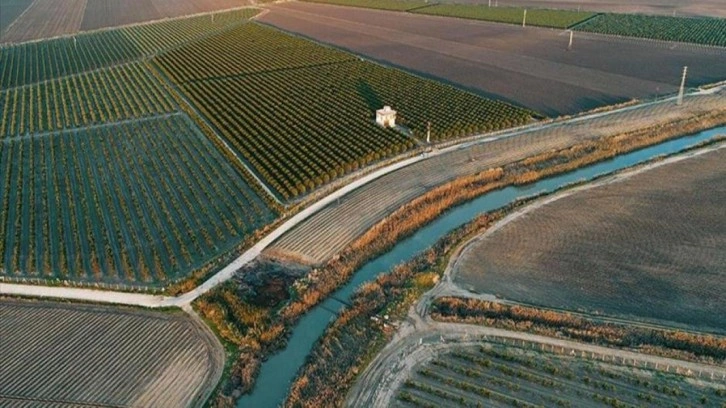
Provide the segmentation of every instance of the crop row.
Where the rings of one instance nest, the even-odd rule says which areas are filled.
[[[0,137],[9,137],[48,131],[56,131],[171,112],[175,110],[174,102],[158,81],[150,75],[144,66],[137,64],[130,64],[91,72],[86,74],[70,76],[29,86],[14,88],[0,93]]]
[[[0,268],[4,274],[14,277],[74,278],[89,281],[158,283],[177,278],[240,241],[260,226],[270,221],[275,216],[216,149],[185,116],[177,114],[164,119],[149,119],[117,125],[0,142],[2,163],[0,227]]]
[[[292,37],[274,29],[248,23],[238,28],[209,38],[204,41],[219,44],[199,50],[193,45],[183,47],[156,60],[158,64],[230,143],[284,199],[293,198],[371,162],[403,152],[414,145],[414,140],[403,132],[379,127],[374,122],[375,110],[389,104],[399,112],[397,122],[406,127],[414,137],[426,138],[427,122],[431,122],[432,140],[440,140],[522,124],[531,119],[531,112],[392,69],[351,58],[348,54]],[[209,77],[199,78],[205,72]]]
[[[155,60],[176,83],[183,83],[193,80],[244,75],[279,70],[288,70],[304,67],[356,60],[356,56],[289,35],[279,35],[272,29],[256,24],[245,24],[219,34],[196,41],[177,49],[169,50]]]
[[[413,12],[424,14],[480,20],[513,24],[522,24],[525,16],[525,9],[518,7],[488,7],[484,5],[470,4],[434,4],[434,5],[417,9]],[[566,28],[594,16],[592,12],[568,10],[538,9],[526,9],[526,25],[558,28]]]
[[[575,30],[606,34],[646,38],[660,40],[692,43],[715,46],[726,47],[726,19],[714,18],[696,18],[623,14],[601,14],[576,26]]]
[[[74,36],[21,44],[0,48],[0,89],[5,89],[97,69],[135,60],[187,42],[245,20],[258,12],[258,9],[242,9],[234,11],[182,19],[177,19],[142,25],[80,34]]]
[[[260,9],[250,8],[244,8],[220,13],[163,21],[155,23],[123,28],[124,34],[136,44],[138,50],[145,55],[153,54],[206,36],[217,31],[246,20],[259,13]]]
[[[456,350],[438,357],[422,366],[399,393],[398,399],[414,404],[418,401],[426,401],[425,394],[436,398],[473,406],[488,398],[514,406],[586,406],[602,404],[620,407],[681,405],[694,405],[715,394],[712,388],[692,385],[677,377],[655,378],[647,374],[606,366],[594,366],[585,359],[575,358],[566,359],[552,355],[533,352],[516,352],[517,348],[509,349],[492,345],[474,350]],[[660,385],[652,386],[653,381]]]

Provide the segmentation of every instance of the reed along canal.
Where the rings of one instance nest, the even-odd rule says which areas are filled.
[[[263,363],[255,385],[251,393],[239,398],[237,408],[275,408],[283,403],[290,386],[318,338],[322,336],[329,323],[334,320],[339,310],[350,300],[356,289],[365,283],[373,280],[380,274],[389,272],[394,266],[407,261],[434,244],[451,231],[469,222],[482,213],[499,209],[519,199],[529,196],[549,193],[571,184],[589,180],[646,162],[659,156],[677,153],[726,133],[726,125],[694,134],[677,138],[639,150],[624,154],[612,159],[548,178],[523,186],[512,186],[487,193],[473,200],[453,208],[412,235],[400,241],[386,253],[374,258],[358,270],[347,283],[324,301],[304,315],[293,328],[286,347]]]

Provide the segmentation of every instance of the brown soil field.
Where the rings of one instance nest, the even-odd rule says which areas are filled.
[[[723,93],[718,95],[697,97],[685,102],[681,109],[670,103],[644,107],[584,121],[560,124],[450,152],[412,165],[382,177],[345,196],[338,202],[323,209],[283,236],[267,250],[269,254],[314,264],[321,264],[337,253],[379,221],[399,207],[437,186],[454,179],[518,160],[543,152],[566,147],[583,141],[621,133],[660,123],[665,123],[700,112],[715,110],[726,110]]]
[[[181,312],[150,312],[138,310],[64,303],[6,300],[0,300],[0,332],[2,336],[0,351],[0,407],[42,406],[167,407],[201,406],[219,379],[224,365],[224,349],[208,328]]]
[[[723,204],[726,200],[726,147],[715,151],[643,172],[625,180],[596,187],[544,205],[471,243],[463,252],[453,269],[456,283],[476,291],[494,294],[501,298],[540,306],[685,325],[711,331],[722,331],[726,326],[726,213]]]
[[[578,9],[604,12],[623,13],[635,13],[661,15],[672,15],[675,10],[676,16],[705,16],[726,18],[726,8],[722,0],[697,0],[693,1],[671,0],[492,0],[492,4],[496,3],[501,7],[507,6],[564,9]],[[441,2],[477,4],[488,4],[488,0],[445,0]]]
[[[576,33],[572,50],[567,50],[568,36],[560,30],[516,26],[476,21],[309,3],[294,2],[270,6],[271,11],[257,20],[288,31],[355,52],[369,58],[454,84],[484,96],[496,98],[529,108],[550,116],[569,114],[635,98],[646,98],[676,92],[684,64],[689,66],[688,87],[726,79],[726,49],[715,49],[685,44],[665,43]]]
[[[79,30],[85,9],[87,0],[35,0],[30,6],[0,37],[0,42],[20,42],[75,33]]]
[[[12,23],[19,16],[32,4],[33,0],[0,0],[0,34],[2,34]]]
[[[137,23],[171,17],[175,17],[238,7],[251,4],[250,0],[204,0],[200,1],[190,0],[127,0],[123,1],[111,0],[89,0],[80,30],[88,30]]]

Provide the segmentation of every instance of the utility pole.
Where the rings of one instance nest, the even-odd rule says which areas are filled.
[[[687,72],[687,66],[684,66],[681,82],[678,95],[677,104],[677,105],[681,105],[683,100],[684,90]]]
[[[572,49],[573,41],[573,30],[569,30],[569,41],[567,49],[568,51]]]
[[[523,16],[522,27],[525,27],[526,25],[526,19],[527,11],[528,10],[524,9]]]
[[[431,122],[429,121],[427,125],[427,138],[426,140],[427,144],[430,144],[431,126]]]
[[[491,8],[491,0],[488,0],[488,7]]]

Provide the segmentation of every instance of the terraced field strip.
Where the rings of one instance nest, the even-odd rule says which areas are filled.
[[[574,30],[621,36],[645,38],[665,41],[682,42],[721,47],[726,47],[726,19],[720,18],[697,18],[616,14],[602,14],[574,26]]]
[[[286,200],[302,195],[340,176],[386,157],[392,157],[413,147],[416,137],[425,138],[428,120],[432,123],[431,132],[432,140],[443,140],[480,132],[500,129],[528,122],[534,113],[395,70],[359,60],[354,55],[323,46],[256,24],[247,24],[163,54],[154,61],[216,128],[229,144],[249,162],[257,173]],[[399,111],[398,122],[408,129],[403,131],[380,128],[374,121],[375,110],[389,104]]]
[[[255,230],[271,221],[276,216],[239,173],[184,114],[176,114],[152,119],[50,134],[43,137],[13,139],[0,145],[3,168],[0,190],[2,206],[0,213],[0,267],[3,277],[16,281],[31,279],[72,279],[77,281],[153,285],[163,284],[184,277],[187,272],[240,242]]]
[[[456,347],[419,366],[399,392],[395,406],[477,406],[481,404],[496,406],[608,406],[638,407],[676,405],[692,406],[697,405],[718,407],[726,393],[726,388],[720,383],[702,383],[697,385],[686,381],[684,377],[661,374],[655,377],[651,371],[625,367],[590,359],[588,355],[560,356],[541,351],[500,344],[484,343],[478,347]]]
[[[320,264],[341,250],[373,225],[395,209],[435,186],[458,177],[478,172],[539,153],[566,147],[582,141],[625,132],[651,125],[656,121],[666,123],[699,111],[726,110],[722,92],[718,94],[695,97],[685,103],[690,106],[685,111],[670,104],[661,104],[636,108],[593,119],[545,126],[529,131],[516,132],[504,138],[485,139],[480,143],[423,161],[382,177],[343,197],[337,202],[320,211],[275,242],[268,250],[269,254]]]
[[[179,312],[160,313],[104,307],[41,302],[21,302],[2,300],[0,304],[0,332],[4,333],[0,350],[0,406],[89,406],[112,407],[143,406],[201,406],[221,375],[224,362],[224,353],[220,344],[207,328]]]

